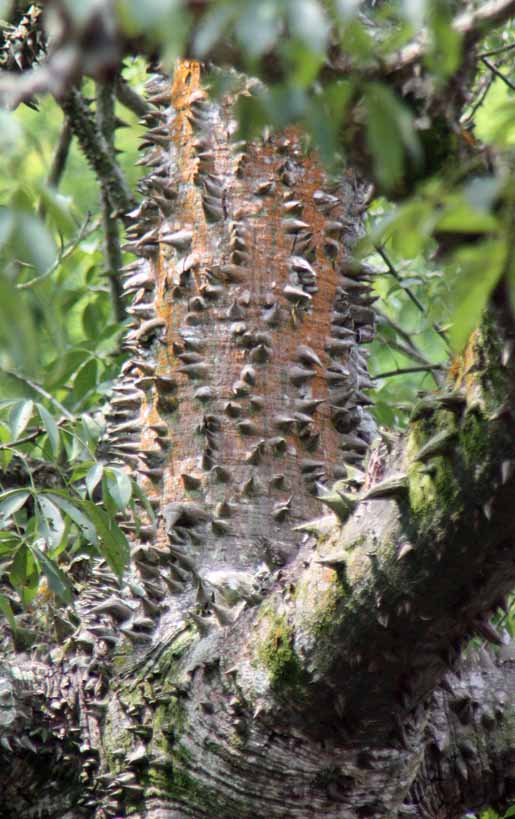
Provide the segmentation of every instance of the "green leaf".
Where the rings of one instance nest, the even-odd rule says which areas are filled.
[[[120,577],[128,564],[129,556],[129,546],[127,540],[114,519],[110,518],[105,512],[90,501],[80,501],[81,508],[94,525],[96,529],[97,534],[100,539],[100,551],[114,572]]]
[[[445,201],[442,214],[435,219],[434,230],[441,231],[471,233],[485,233],[495,231],[498,227],[497,219],[487,210],[474,207],[465,199],[459,195],[453,195],[447,197]]]
[[[280,16],[277,3],[272,0],[251,0],[242,10],[238,16],[235,28],[237,37],[250,59],[258,57],[273,48],[281,31]]]
[[[404,16],[408,19],[415,28],[421,27],[423,24],[426,12],[427,0],[402,0],[402,7]]]
[[[0,249],[10,240],[14,228],[15,222],[13,211],[10,208],[2,207],[0,209]]]
[[[17,257],[31,265],[41,274],[48,270],[55,263],[56,253],[56,247],[51,234],[39,218],[29,213],[16,213],[16,228],[13,238]]]
[[[38,191],[40,195],[41,203],[44,207],[47,218],[60,232],[64,234],[73,232],[76,228],[76,224],[70,213],[72,206],[72,198],[64,196],[51,187],[46,184],[40,184]]]
[[[221,5],[209,9],[200,21],[195,33],[193,45],[193,50],[195,55],[201,58],[207,54],[221,37],[225,34],[234,15],[234,9],[229,5]]]
[[[5,521],[17,511],[22,508],[31,493],[28,490],[20,489],[11,490],[0,495],[0,517]]]
[[[34,409],[34,402],[31,400],[21,400],[14,405],[9,415],[9,423],[13,439],[13,440],[17,440],[21,434],[27,427],[32,417]]]
[[[99,331],[98,324],[102,314],[99,309],[99,300],[97,299],[86,306],[82,315],[82,323],[86,336],[91,339],[98,337]]]
[[[97,536],[95,524],[83,511],[81,501],[72,501],[69,495],[62,490],[56,490],[47,494],[51,501],[63,511],[79,528],[84,537],[91,543],[97,545]]]
[[[53,549],[60,543],[65,527],[64,522],[60,511],[57,505],[53,503],[48,496],[41,494],[37,496],[38,504],[41,510],[43,517],[41,521],[41,525],[38,527],[41,534]]]
[[[24,543],[20,545],[20,546],[11,564],[9,575],[9,580],[14,587],[19,589],[26,584],[32,566],[29,562],[29,553],[26,544]]]
[[[20,544],[21,536],[14,532],[10,530],[0,530],[0,555],[4,556],[12,553],[16,547]]]
[[[112,468],[106,472],[108,491],[116,506],[119,511],[123,511],[128,505],[131,499],[132,493],[132,482],[125,472],[120,469]]]
[[[146,494],[135,480],[132,480],[132,492],[135,497],[139,499],[143,506],[151,521],[152,525],[155,525],[156,521],[156,516],[153,508],[148,499]]]
[[[472,330],[478,325],[481,314],[491,293],[503,271],[506,253],[505,242],[494,240],[485,240],[479,245],[461,247],[453,256],[452,261],[455,272],[450,284],[450,296],[454,309],[451,315],[452,325],[449,336],[452,346],[458,351],[463,348]]]
[[[14,632],[16,629],[16,623],[9,599],[4,595],[0,593],[0,610],[4,615],[8,621],[10,626]]]
[[[4,470],[7,469],[14,455],[12,448],[7,447],[7,448],[0,449],[0,470]],[[5,444],[11,442],[11,433],[9,427],[5,424],[0,422],[0,443]]]
[[[458,69],[462,54],[462,38],[460,34],[452,25],[452,5],[446,0],[433,0],[430,5],[431,50],[426,56],[426,63],[435,75],[444,79],[448,77]]]
[[[0,110],[0,147],[2,154],[10,154],[15,152],[23,143],[23,131],[14,113],[4,110]],[[1,0],[0,5],[0,18],[5,20],[5,14],[2,10],[10,6],[9,0]]]
[[[37,546],[32,545],[31,550],[39,562],[40,566],[48,581],[50,589],[61,599],[66,603],[72,603],[72,588],[70,582],[62,570],[58,567],[56,563],[48,558]]]
[[[39,403],[36,404],[42,423],[46,430],[54,456],[57,456],[59,451],[59,443],[60,439],[59,434],[59,430],[53,417],[44,406]]]
[[[74,394],[76,400],[82,399],[87,393],[96,388],[98,369],[98,363],[96,359],[92,358],[83,365],[76,374],[74,381]]]
[[[421,152],[411,115],[406,107],[386,85],[376,82],[367,84],[364,95],[368,114],[367,129],[367,142],[374,161],[375,175],[386,188],[393,188],[401,179],[403,174],[406,150],[415,162],[420,160]]]
[[[329,33],[329,25],[322,5],[316,0],[290,0],[289,7],[289,24],[290,30],[293,36],[298,38],[314,52],[321,54],[325,52]]]
[[[102,432],[102,428],[97,421],[95,421],[88,413],[83,413],[81,423],[84,436],[86,440],[90,445],[95,446]]]
[[[89,495],[92,497],[94,490],[98,483],[102,480],[103,474],[103,465],[100,463],[95,463],[89,470],[85,478],[86,487]]]

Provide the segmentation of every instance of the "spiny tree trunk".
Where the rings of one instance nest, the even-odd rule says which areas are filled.
[[[472,343],[454,390],[416,407],[408,434],[373,450],[365,476],[347,469],[361,462],[373,428],[366,414],[366,355],[359,345],[372,337],[372,315],[366,272],[351,262],[351,247],[359,230],[364,186],[350,172],[332,189],[296,130],[245,146],[235,143],[234,101],[251,90],[245,78],[231,74],[232,89],[216,101],[202,85],[197,63],[180,64],[172,83],[158,75],[151,82],[152,112],[145,163],[151,167],[127,242],[142,258],[125,272],[135,323],[126,340],[133,353],[111,402],[105,458],[126,463],[139,477],[158,519],[125,524],[133,540],[131,567],[121,586],[101,562],[85,578],[74,563],[81,626],[76,633],[32,662],[22,654],[0,675],[0,741],[4,762],[0,776],[6,817],[105,817],[129,814],[144,819],[296,817],[448,817],[513,795],[515,667],[507,649],[497,658],[482,646],[462,662],[460,650],[474,633],[496,643],[502,640],[486,618],[514,584],[512,495],[514,490],[513,373],[503,342],[509,332],[502,307]],[[51,778],[41,776],[41,753],[54,768]],[[322,517],[320,498],[338,513]],[[346,480],[336,491],[325,490],[335,479]]]
[[[300,536],[293,528],[320,511],[315,483],[325,484],[345,475],[344,463],[362,461],[371,428],[359,405],[369,402],[362,390],[370,385],[364,353],[356,339],[371,340],[373,320],[366,273],[353,267],[349,250],[359,228],[360,186],[349,172],[331,194],[317,159],[306,154],[295,130],[245,147],[235,141],[234,101],[248,90],[245,78],[230,76],[236,91],[219,102],[210,101],[200,84],[200,65],[184,61],[177,70],[171,90],[167,79],[153,79],[151,87],[160,111],[152,114],[148,142],[153,145],[145,161],[152,169],[143,186],[147,198],[137,211],[128,246],[149,259],[129,266],[126,289],[137,292],[131,309],[137,321],[127,340],[136,357],[120,386],[125,391],[132,378],[135,400],[142,399],[145,453],[135,443],[133,460],[149,480],[149,492],[159,493],[161,509],[166,510],[163,536],[188,549],[198,572],[240,568],[253,571],[264,561],[281,563],[294,553]],[[133,416],[133,405],[116,405],[109,441],[128,447],[126,419]],[[166,433],[169,447],[165,454],[161,437]]]

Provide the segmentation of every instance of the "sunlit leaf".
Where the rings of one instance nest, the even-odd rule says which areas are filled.
[[[237,19],[236,26],[236,35],[250,57],[255,58],[265,53],[273,47],[281,31],[281,24],[278,5],[274,0],[253,0],[243,7]]]
[[[194,53],[199,57],[205,56],[226,31],[229,24],[234,14],[233,8],[228,4],[214,7],[208,10],[199,23],[194,36]]]
[[[9,423],[13,439],[17,440],[27,427],[33,415],[34,407],[34,402],[31,400],[23,400],[16,403],[11,410],[9,417]]]
[[[419,27],[423,24],[427,5],[427,0],[402,0],[402,8],[404,14],[414,27]]]
[[[31,493],[27,490],[21,489],[16,489],[5,492],[0,495],[0,517],[5,521],[16,512],[23,507],[27,499]]]
[[[132,494],[132,484],[130,479],[126,473],[119,469],[115,468],[110,468],[107,474],[107,484],[109,493],[119,511],[124,510],[130,502]]]
[[[293,36],[297,37],[309,47],[312,51],[320,53],[324,52],[326,47],[329,31],[329,24],[322,5],[318,0],[290,0],[289,9],[289,27]]]
[[[503,271],[506,252],[504,241],[486,240],[479,245],[461,247],[454,255],[452,261],[455,272],[451,282],[451,300],[454,307],[452,314],[452,325],[450,333],[450,340],[455,350],[461,350],[466,342],[471,331],[478,325],[480,317],[489,296]]]
[[[95,463],[89,470],[85,478],[86,487],[89,495],[92,497],[95,488],[102,479],[103,475],[103,471],[104,467],[101,463]]]

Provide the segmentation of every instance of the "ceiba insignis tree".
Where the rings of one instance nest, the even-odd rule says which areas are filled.
[[[378,437],[368,413],[367,343],[373,336],[374,312],[370,270],[352,258],[370,183],[362,167],[331,182],[296,127],[244,144],[236,140],[235,105],[239,97],[259,93],[259,85],[232,70],[223,96],[209,91],[218,69],[205,73],[198,62],[182,60],[171,79],[156,71],[150,80],[141,204],[127,214],[127,249],[138,257],[122,273],[133,322],[124,342],[130,353],[107,410],[108,426],[101,453],[106,463],[123,463],[140,482],[155,517],[142,507],[139,519],[123,522],[131,543],[131,562],[121,582],[101,560],[90,570],[74,565],[79,628],[37,660],[11,654],[0,676],[3,815],[22,817],[219,817],[449,817],[492,802],[505,804],[513,795],[515,669],[509,657],[492,654],[485,645],[461,656],[471,636],[496,644],[503,642],[488,618],[504,601],[514,582],[512,498],[514,483],[512,320],[501,289],[443,390],[416,405],[406,434]]]

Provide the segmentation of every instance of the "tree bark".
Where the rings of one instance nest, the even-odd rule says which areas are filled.
[[[510,643],[488,620],[513,586],[514,478],[512,329],[509,312],[500,299],[451,375],[450,388],[416,406],[406,435],[375,439],[368,408],[365,343],[372,338],[373,313],[368,271],[352,260],[352,246],[360,232],[366,182],[350,171],[332,185],[295,128],[246,145],[236,142],[235,102],[256,89],[235,72],[223,96],[208,96],[198,63],[180,63],[172,83],[157,74],[151,81],[144,200],[131,216],[127,248],[141,255],[124,273],[134,323],[125,340],[131,354],[110,404],[103,458],[137,473],[157,518],[141,508],[139,520],[123,521],[132,541],[131,565],[120,584],[101,560],[90,566],[76,560],[68,569],[76,585],[78,629],[69,635],[53,607],[19,615],[21,626],[39,629],[36,649],[3,639],[4,672],[0,679],[0,778],[7,817],[103,817],[129,815],[149,819],[265,817],[448,817],[513,798],[515,666]],[[53,765],[52,777],[41,777],[40,753]],[[476,640],[497,644],[495,653]],[[461,652],[473,636],[466,661]]]

